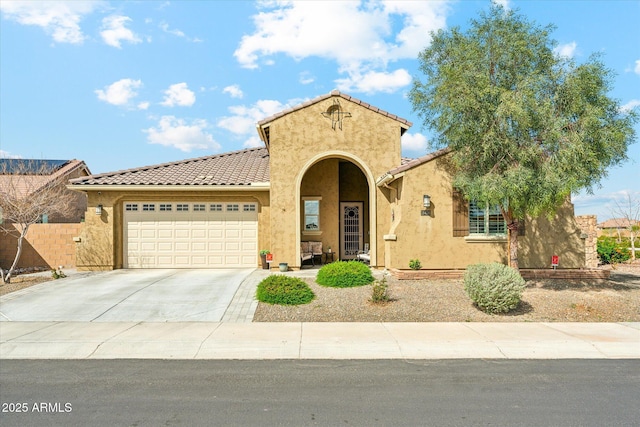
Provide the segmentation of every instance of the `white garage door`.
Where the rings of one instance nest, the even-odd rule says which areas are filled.
[[[257,265],[257,207],[256,203],[236,202],[227,203],[211,202],[186,202],[182,203],[170,202],[125,202],[124,207],[124,255],[126,268],[243,268],[247,267],[252,268]]]

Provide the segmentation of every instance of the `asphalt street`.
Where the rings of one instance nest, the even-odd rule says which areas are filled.
[[[335,426],[339,425],[360,426],[635,426],[640,416],[637,398],[640,394],[640,361],[633,360],[460,360],[404,361],[400,360],[340,361],[323,360],[237,361],[88,360],[56,361],[3,360],[0,366],[1,400],[0,424],[4,426],[178,426]]]

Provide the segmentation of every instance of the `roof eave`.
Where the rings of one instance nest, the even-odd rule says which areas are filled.
[[[77,191],[163,191],[187,191],[191,192],[202,191],[221,191],[225,192],[236,191],[270,191],[270,182],[257,182],[253,183],[240,185],[136,185],[108,184],[69,184],[66,188]]]

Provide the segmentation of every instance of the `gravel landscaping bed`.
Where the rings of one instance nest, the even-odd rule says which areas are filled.
[[[371,286],[342,289],[324,287],[315,283],[313,279],[305,279],[317,296],[310,304],[295,306],[282,306],[259,303],[254,318],[254,322],[636,322],[640,321],[640,262],[632,265],[619,265],[612,271],[610,281],[599,282],[546,280],[542,281],[529,281],[521,302],[517,309],[507,314],[489,315],[476,308],[464,291],[462,280],[399,280],[389,277],[388,282],[391,301],[383,304],[375,304],[370,301],[372,292]]]

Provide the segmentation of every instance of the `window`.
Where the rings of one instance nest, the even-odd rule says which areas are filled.
[[[188,211],[189,209],[189,205],[187,204],[176,204],[176,211]]]
[[[255,212],[256,210],[256,205],[254,204],[247,204],[243,205],[243,211],[246,212]]]
[[[170,204],[160,204],[159,206],[159,210],[162,211],[172,211],[172,205]]]
[[[488,205],[482,205],[472,201],[469,204],[469,234],[476,235],[506,235],[506,224],[498,206],[489,207]]]
[[[201,212],[206,210],[205,204],[194,204],[193,209],[195,211],[201,211]]]
[[[155,211],[155,204],[143,204],[142,206],[142,210],[145,211]]]
[[[319,213],[320,199],[305,199],[304,202],[304,231],[320,231]]]
[[[222,211],[222,204],[210,204],[210,211]]]
[[[227,209],[226,209],[228,212],[233,211],[239,211],[239,205],[237,204],[227,204]]]
[[[125,205],[125,210],[128,211],[138,211],[138,204],[131,204],[129,203]]]

